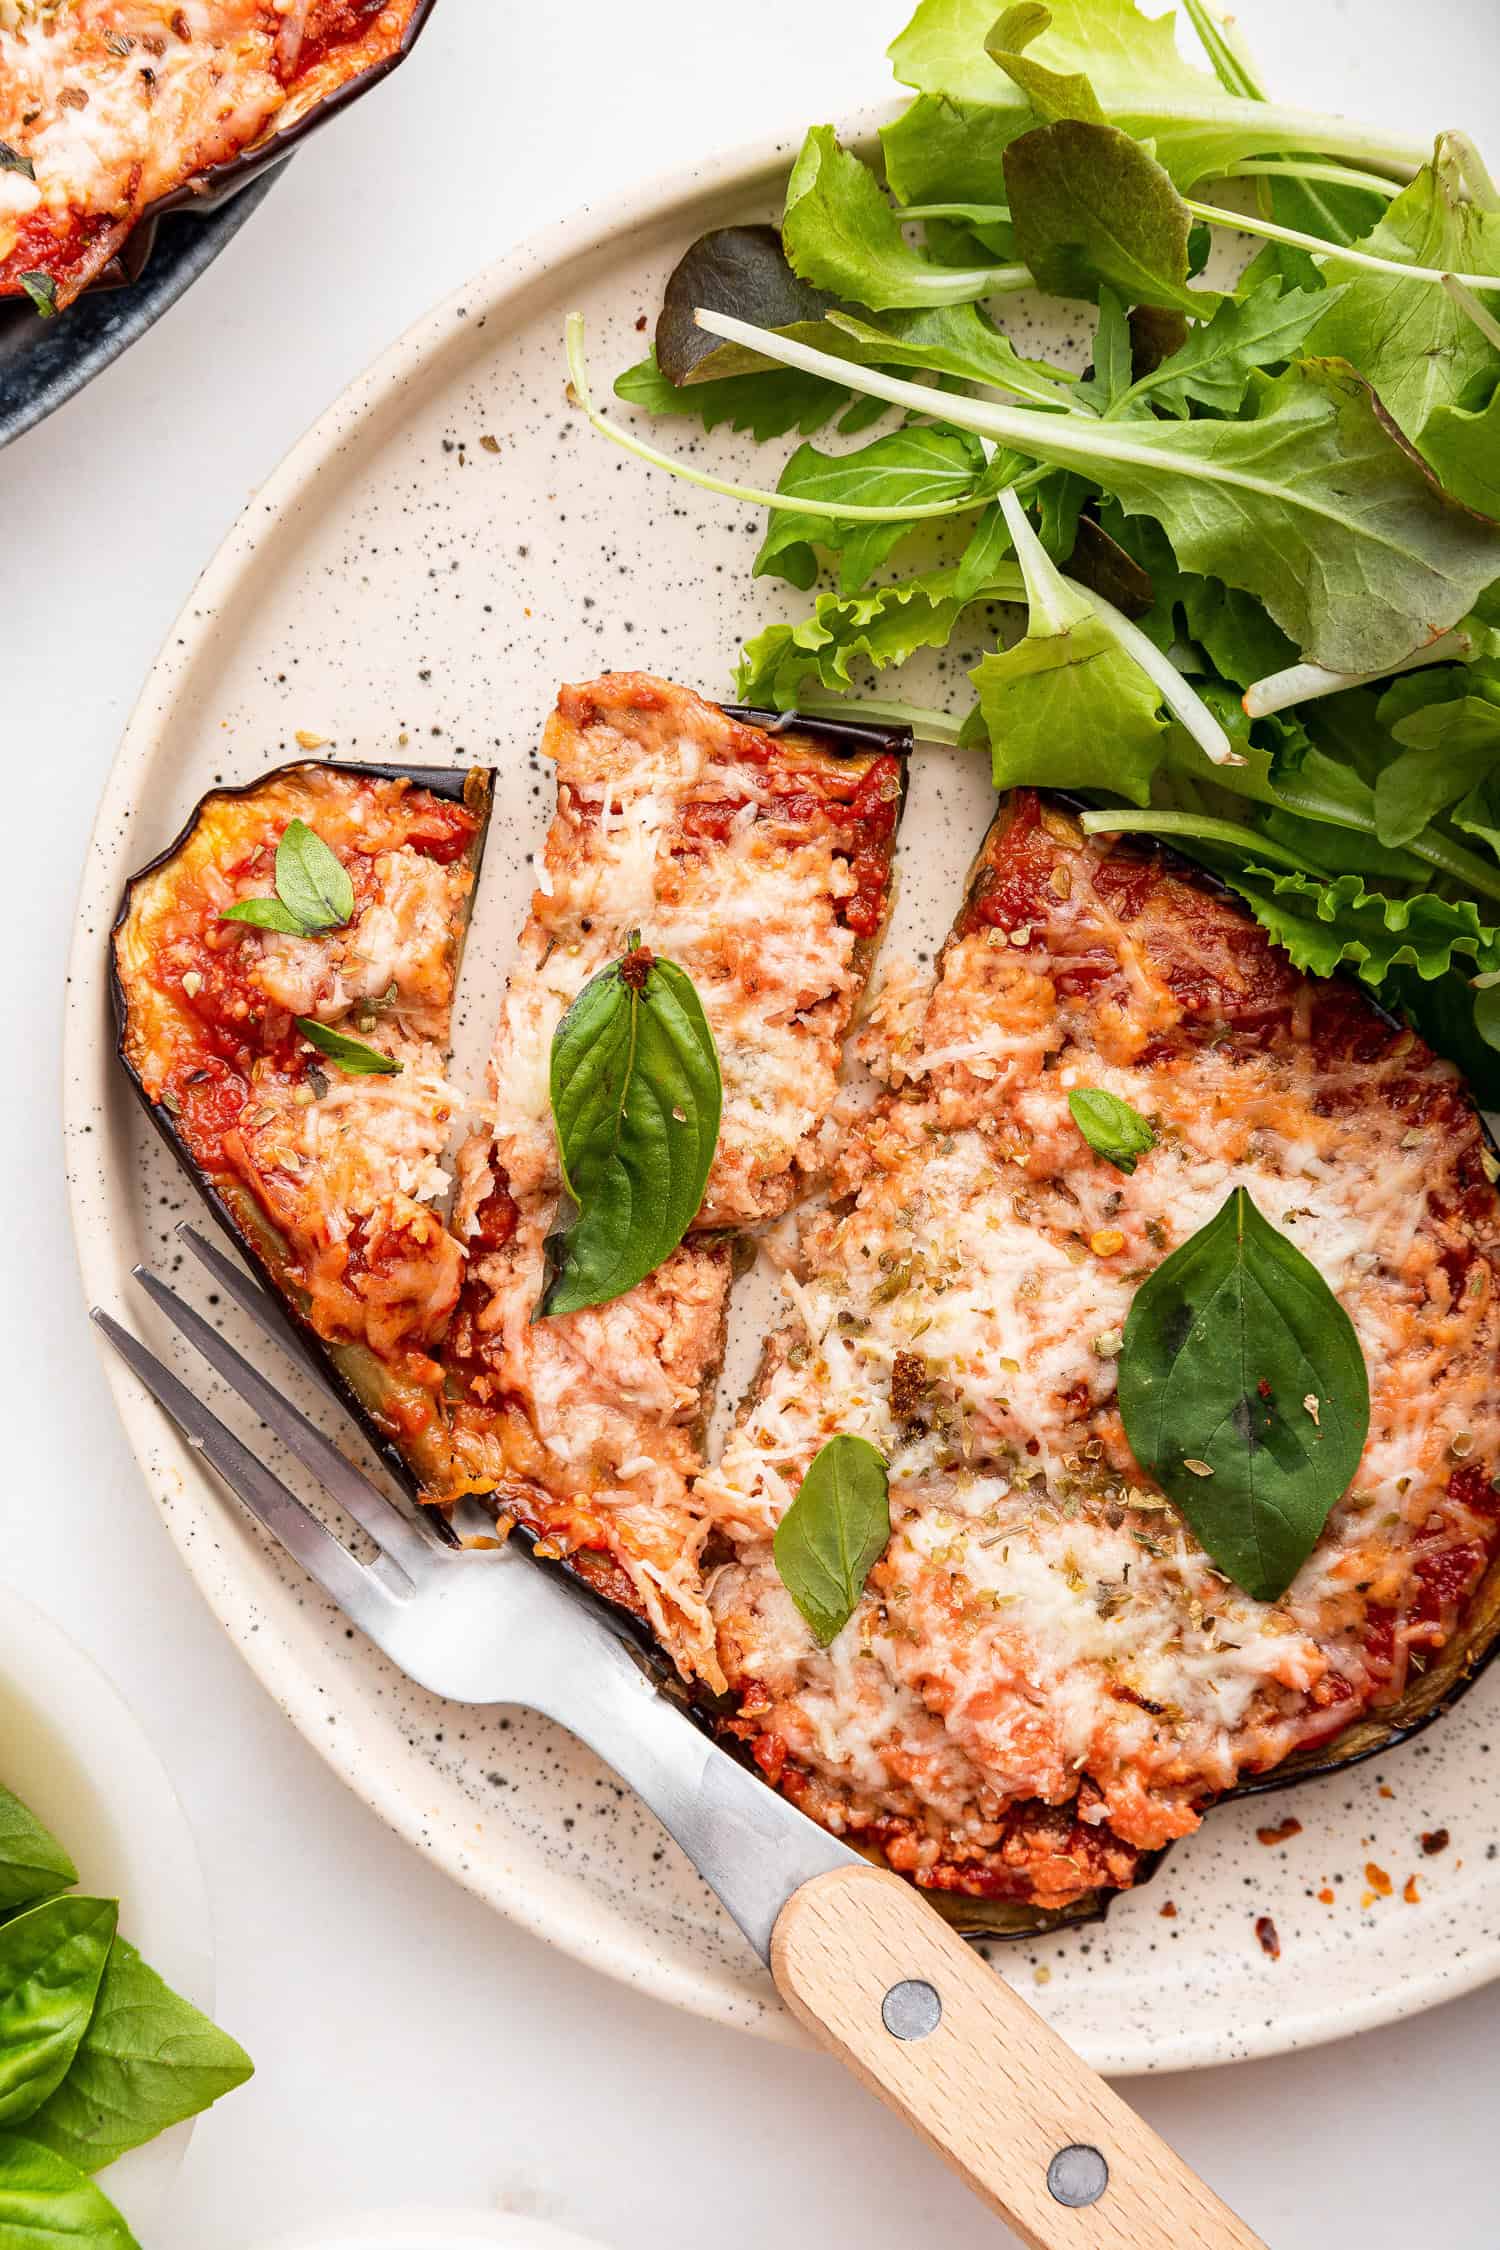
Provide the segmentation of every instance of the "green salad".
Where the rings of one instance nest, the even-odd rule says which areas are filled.
[[[805,616],[769,625],[743,648],[734,690],[748,704],[826,713],[849,702],[989,756],[997,788],[1046,784],[1084,797],[1089,829],[1149,831],[1222,875],[1301,968],[1325,974],[1345,963],[1464,1069],[1485,1106],[1500,1103],[1500,193],[1468,136],[1446,131],[1430,150],[1272,101],[1236,36],[1201,0],[1185,0],[1200,59],[1180,53],[1174,22],[1118,0],[924,0],[890,54],[912,99],[867,152],[813,126],[792,171],[780,226],[722,228],[691,246],[669,282],[653,351],[613,386],[632,408],[744,434],[747,474],[731,480],[597,408],[576,315],[568,326],[573,393],[598,429],[647,460],[768,512],[754,571],[807,593]],[[1025,357],[1005,328],[1007,300],[1030,290],[1095,308],[1087,367]],[[949,644],[979,653],[966,710],[914,709],[888,674]],[[795,438],[789,457],[755,472],[750,448]]]
[[[136,2250],[135,2239],[118,2211],[90,2175],[204,2108],[251,2076],[252,2064],[237,2043],[168,1987],[117,1929],[118,1902],[76,1893],[77,1871],[63,1848],[14,1796],[0,1786],[0,2250],[41,2250],[56,2243],[72,2250]]]

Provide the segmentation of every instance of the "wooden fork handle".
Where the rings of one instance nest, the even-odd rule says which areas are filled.
[[[1264,2245],[1014,1991],[897,1876],[861,1865],[818,1875],[791,1896],[774,1927],[771,1966],[783,1999],[812,2033],[925,2138],[1032,2250],[1264,2250]]]

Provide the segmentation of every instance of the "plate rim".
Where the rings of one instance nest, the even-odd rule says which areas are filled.
[[[69,988],[82,1001],[67,1012],[63,1046],[63,1125],[70,1147],[91,1100],[104,1098],[113,1052],[99,931],[112,925],[116,899],[101,888],[109,837],[128,807],[163,717],[154,695],[169,653],[166,705],[180,693],[224,603],[277,537],[352,434],[388,406],[415,372],[440,356],[457,323],[492,319],[557,266],[586,263],[645,226],[658,227],[681,211],[753,196],[779,178],[800,138],[801,127],[677,165],[595,205],[586,203],[527,236],[420,315],[335,397],[259,486],[195,581],[149,667],[109,771],[90,836],[68,955]],[[344,1754],[343,1729],[323,1725],[314,1689],[276,1659],[270,1636],[241,1632],[221,1616],[242,1660],[334,1772],[398,1835],[509,1920],[573,1958],[701,2018],[792,2045],[808,2043],[768,1986],[765,2005],[747,2017],[744,1995],[717,1986],[656,1950],[644,1929],[630,1942],[569,1899],[490,1882],[424,1825],[394,1776]],[[1110,2076],[1157,2075],[1298,2051],[1404,2019],[1500,1978],[1500,1933],[1453,1962],[1338,2000],[1239,2027],[1237,2038],[1185,2029],[1149,2050],[1136,2038],[1088,2043],[1090,2062]],[[114,1356],[99,1346],[101,1363],[131,1451],[150,1489],[149,1461],[165,1449],[177,1470],[200,1481],[203,1472]],[[117,1263],[90,1235],[79,1167],[70,1159],[67,1184],[71,1228],[87,1299],[108,1302],[116,1295]],[[205,1554],[152,1495],[175,1546],[212,1613],[220,1617]],[[900,107],[886,100],[851,112],[841,127],[846,144],[861,145]]]

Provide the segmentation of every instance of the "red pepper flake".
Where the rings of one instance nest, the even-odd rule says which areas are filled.
[[[1403,1889],[1402,1895],[1405,1902],[1414,1905],[1421,1903],[1417,1877],[1415,1873],[1409,1876]]]
[[[1256,1937],[1264,1953],[1272,1960],[1279,1960],[1281,1953],[1280,1939],[1273,1919],[1267,1915],[1262,1915],[1256,1919],[1254,1926]]]
[[[1160,1918],[1172,1919],[1177,1917],[1178,1910],[1174,1902],[1166,1901],[1159,1910]]]
[[[1258,1840],[1262,1845],[1270,1847],[1279,1845],[1302,1832],[1302,1822],[1293,1816],[1289,1816],[1277,1824],[1258,1827],[1256,1832]]]
[[[1257,1392],[1262,1401],[1269,1402],[1272,1397],[1272,1387],[1267,1379],[1261,1378],[1257,1385]]]
[[[1391,1895],[1393,1887],[1391,1878],[1388,1873],[1375,1862],[1371,1861],[1366,1863],[1364,1873],[1370,1889],[1379,1897],[1387,1897]]]
[[[1434,1856],[1446,1850],[1450,1842],[1450,1832],[1445,1826],[1422,1834],[1420,1840],[1422,1851],[1429,1856]]]
[[[1319,1890],[1317,1895],[1321,1903],[1331,1906],[1336,1902],[1336,1894],[1332,1888],[1326,1885]]]

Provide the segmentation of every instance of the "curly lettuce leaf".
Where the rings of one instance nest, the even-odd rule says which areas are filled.
[[[1409,967],[1422,982],[1432,982],[1463,963],[1470,973],[1500,972],[1500,927],[1483,923],[1471,900],[1451,901],[1429,890],[1405,897],[1369,889],[1358,873],[1345,873],[1330,881],[1308,874],[1251,865],[1227,879],[1248,902],[1261,923],[1301,970],[1327,977],[1343,964],[1352,965],[1362,980],[1376,986],[1396,968]]]
[[[1013,564],[1000,563],[988,583],[960,596],[954,569],[930,573],[852,597],[831,591],[818,595],[810,615],[795,623],[774,623],[745,644],[736,673],[736,700],[758,707],[793,709],[809,681],[828,693],[846,693],[854,684],[853,666],[862,659],[878,672],[903,663],[920,650],[946,647],[963,610],[976,600],[1018,600],[1023,582]]]

